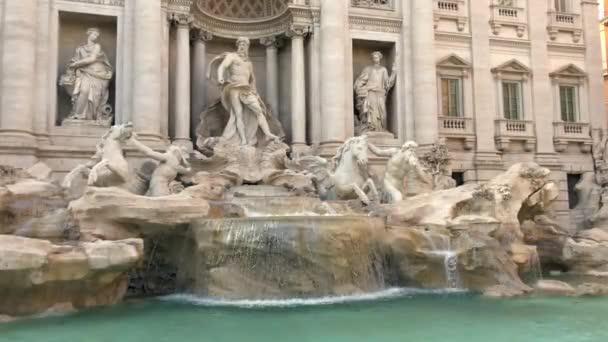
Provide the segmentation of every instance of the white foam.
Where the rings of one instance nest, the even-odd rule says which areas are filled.
[[[441,289],[433,290],[409,288],[393,288],[377,292],[353,295],[302,299],[300,298],[268,300],[235,300],[199,297],[194,295],[183,294],[179,294],[162,297],[159,300],[186,303],[200,306],[219,307],[259,308],[273,308],[311,306],[317,306],[341,304],[356,302],[373,301],[408,297],[416,295],[430,295],[466,293],[466,290],[456,289]]]

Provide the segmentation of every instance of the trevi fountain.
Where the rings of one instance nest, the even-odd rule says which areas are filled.
[[[27,50],[7,25],[22,25],[30,10],[43,17],[45,5],[64,24],[59,33],[61,65],[54,78],[47,76],[57,93],[55,118],[46,137],[55,146],[68,143],[92,147],[64,154],[66,170],[47,152],[31,155],[18,149],[27,130],[6,129],[13,144],[0,170],[0,341],[267,341],[278,338],[297,341],[608,341],[605,323],[608,301],[608,129],[596,125],[584,139],[565,143],[589,166],[571,190],[578,200],[573,209],[558,210],[564,191],[556,172],[560,159],[523,158],[500,164],[493,157],[478,165],[478,179],[453,177],[471,141],[488,157],[480,134],[472,139],[429,133],[425,116],[435,116],[433,99],[406,104],[414,96],[426,96],[422,84],[438,86],[425,68],[425,54],[391,42],[393,31],[380,33],[375,43],[373,11],[398,11],[415,25],[428,25],[432,41],[433,11],[462,6],[472,1],[419,1],[396,1],[242,1],[184,1],[132,0],[74,1],[2,0],[5,49]],[[166,80],[176,88],[168,101],[153,68],[161,24],[154,17],[162,13],[171,34],[176,33],[176,71]],[[355,48],[358,66],[351,72],[340,49],[349,20],[338,14],[351,9],[351,29],[369,31]],[[545,146],[539,135],[538,140],[495,140],[501,154]],[[209,45],[203,63],[192,60],[197,79],[180,66],[190,63],[188,40]],[[2,111],[19,101],[20,84],[3,82]],[[109,19],[89,13],[96,8],[107,14],[120,7],[135,12],[120,16],[118,33]],[[269,15],[233,22],[221,16],[230,6],[243,17],[260,11]],[[133,43],[130,83],[125,83],[125,51],[114,50]],[[166,127],[156,122],[162,102],[175,110]],[[414,29],[412,49],[423,49],[426,29]],[[415,111],[413,128],[399,117],[400,110]],[[284,84],[284,58],[290,61],[289,82]],[[435,30],[444,29],[443,17],[435,12]],[[307,110],[319,105],[321,116],[307,117]],[[127,43],[121,33],[128,28],[137,32]],[[320,90],[306,86],[319,76]],[[166,128],[172,141],[159,139]],[[11,52],[2,59],[5,74]],[[2,124],[21,123],[25,115]],[[267,48],[265,59],[259,59],[262,46]],[[457,73],[471,66],[452,66]],[[281,52],[289,39],[289,54]],[[345,131],[340,120],[352,123]]]

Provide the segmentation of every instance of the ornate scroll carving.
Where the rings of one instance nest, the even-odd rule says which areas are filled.
[[[354,7],[373,8],[377,9],[392,10],[394,9],[394,0],[351,0],[351,5]]]

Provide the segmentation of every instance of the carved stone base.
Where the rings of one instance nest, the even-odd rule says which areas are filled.
[[[106,128],[110,128],[112,123],[111,119],[107,120],[87,120],[67,118],[62,121],[62,126],[67,127],[87,127]]]
[[[388,132],[369,132],[365,134],[368,136],[368,141],[377,146],[382,147],[400,147],[400,142],[392,133]]]

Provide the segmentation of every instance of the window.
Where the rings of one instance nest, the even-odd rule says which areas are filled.
[[[560,96],[561,116],[562,121],[567,122],[578,122],[577,107],[577,94],[575,86],[560,86],[559,89]]]
[[[464,177],[464,172],[452,172],[452,180],[453,178],[456,183],[456,186],[461,186],[465,184]]]
[[[555,2],[555,8],[557,12],[566,13],[570,13],[572,12],[570,0],[554,0]]]
[[[578,194],[576,190],[576,185],[580,182],[581,178],[581,174],[567,174],[568,199],[569,203],[569,209],[573,209],[578,205],[579,201]]]
[[[503,81],[502,85],[503,91],[503,96],[504,118],[508,120],[522,120],[523,115],[522,104],[522,89],[521,82],[507,81]]]
[[[457,117],[462,117],[462,84],[461,79],[457,78],[441,78],[442,109],[442,113],[444,116]]]

